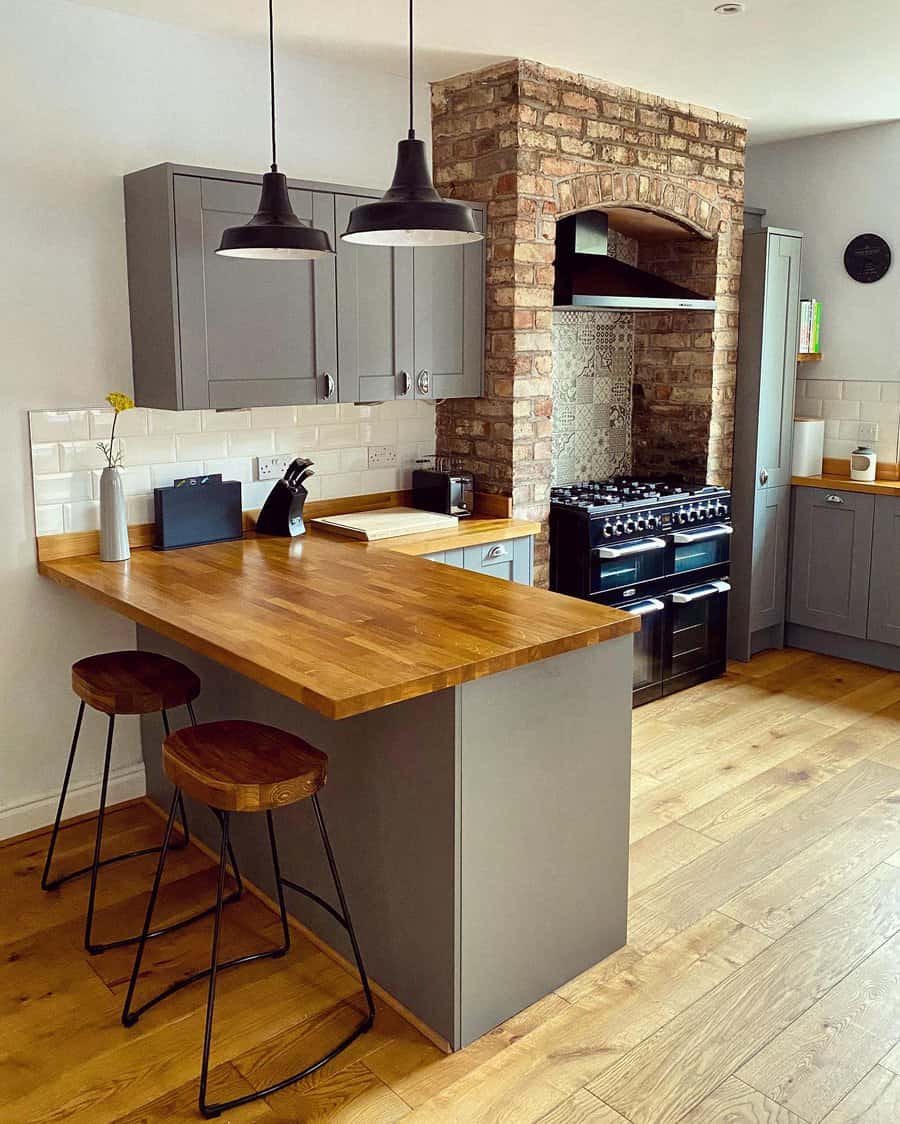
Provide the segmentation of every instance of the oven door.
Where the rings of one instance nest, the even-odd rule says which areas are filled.
[[[665,569],[666,540],[658,537],[648,537],[615,544],[594,546],[591,555],[591,595],[595,596],[633,587],[639,587],[662,577]]]
[[[679,530],[669,533],[670,545],[666,574],[694,578],[702,577],[704,572],[728,564],[730,557],[730,538],[733,532],[732,526],[723,522],[690,529]]]
[[[634,634],[633,675],[633,705],[637,706],[662,696],[663,648],[665,605],[660,598],[650,597],[613,606],[639,618],[641,626],[640,631]]]
[[[724,673],[726,661],[726,636],[729,582],[724,580],[714,580],[680,589],[668,594],[668,621],[664,646],[663,695],[668,694]]]

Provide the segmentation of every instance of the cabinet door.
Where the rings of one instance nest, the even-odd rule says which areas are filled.
[[[875,498],[874,521],[868,627],[867,635],[869,639],[900,646],[900,497],[879,496]]]
[[[526,537],[518,539],[505,541],[464,548],[464,568],[521,584],[532,584],[532,537]]]
[[[413,251],[408,249],[361,245],[339,240],[337,249],[338,339],[341,400],[351,402],[381,401],[413,397]],[[336,222],[339,230],[345,229],[352,209],[368,200],[338,195],[336,202]]]
[[[226,408],[313,403],[336,398],[337,357],[334,261],[330,257],[311,262],[283,262],[243,260],[220,256],[215,253],[224,229],[247,222],[254,215],[259,199],[259,185],[175,175],[174,188],[182,394],[182,408]],[[327,193],[291,190],[291,200],[298,217],[326,230],[334,238],[334,197]]]
[[[791,457],[799,318],[801,238],[770,233],[767,242],[765,296],[761,350],[757,455],[757,482],[771,488],[790,485]]]
[[[459,246],[417,248],[414,252],[415,339],[415,397],[432,398],[476,397],[482,394],[484,342],[484,242]],[[480,230],[483,224],[482,212],[474,211]]]
[[[850,637],[866,638],[874,508],[874,496],[849,492],[838,492],[800,487],[794,489],[794,507],[789,615],[790,622]]]
[[[787,584],[787,570],[790,498],[790,487],[772,488],[761,487],[757,490],[752,550],[750,613],[750,632],[782,624],[784,619]]]

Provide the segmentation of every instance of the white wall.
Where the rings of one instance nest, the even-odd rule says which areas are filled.
[[[746,203],[766,208],[765,224],[798,229],[806,234],[803,247],[803,295],[823,300],[822,363],[804,371],[805,376],[825,380],[900,381],[900,204],[900,123],[891,123],[767,145],[749,146],[746,169]],[[855,235],[868,232],[880,233],[892,247],[895,261],[886,277],[871,286],[851,281],[843,267],[843,250]]]
[[[3,592],[3,630],[0,634],[0,837],[51,821],[75,714],[68,667],[80,656],[134,644],[133,626],[36,576],[26,410],[99,405],[109,389],[130,389],[131,377],[121,175],[164,160],[261,172],[268,164],[266,46],[248,45],[56,0],[0,0],[0,103],[4,107],[0,162],[3,232],[0,253],[0,526],[0,586]],[[402,80],[307,58],[280,60],[280,163],[286,174],[302,178],[377,186],[390,180],[397,140],[404,134],[406,91]],[[142,790],[136,722],[124,719],[113,766],[121,777],[114,797]],[[101,759],[101,724],[87,723],[75,782],[94,786]],[[92,786],[70,810],[91,807]]]

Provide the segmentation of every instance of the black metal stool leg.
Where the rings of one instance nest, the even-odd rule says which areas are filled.
[[[276,839],[273,816],[271,810],[266,811],[268,831],[279,906],[283,937],[283,946],[282,955],[289,950],[291,943],[291,938],[284,891],[284,881],[282,877]]]
[[[230,818],[228,812],[223,812],[221,818],[222,827],[216,905],[211,951],[208,994],[199,1093],[199,1107],[204,1116],[210,1115],[214,1106],[207,1106],[206,1096],[214,1014],[217,975],[219,967],[218,952],[221,928],[226,861],[229,841]]]
[[[101,855],[103,830],[115,721],[115,715],[110,714],[108,718],[108,730],[101,786],[100,801],[97,817],[97,824],[94,853],[91,869],[91,878],[85,927],[84,948],[93,955],[104,950],[104,946],[94,944],[92,938],[93,917]]]
[[[178,807],[181,826],[182,840],[172,844],[173,849],[184,849],[190,844],[190,835],[184,803],[183,796],[179,793]],[[170,734],[170,726],[166,709],[162,709],[161,715],[164,732],[166,739]],[[189,702],[187,707],[191,708]]]
[[[46,891],[60,885],[64,878],[50,882],[49,877],[53,855],[56,844],[75,757],[85,710],[85,701],[81,700],[78,710],[74,732],[53,828],[41,880],[41,888]]]

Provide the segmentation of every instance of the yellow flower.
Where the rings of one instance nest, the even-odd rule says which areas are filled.
[[[135,404],[132,398],[121,392],[111,392],[106,396],[106,400],[111,407],[115,410],[116,414],[134,408]]]

